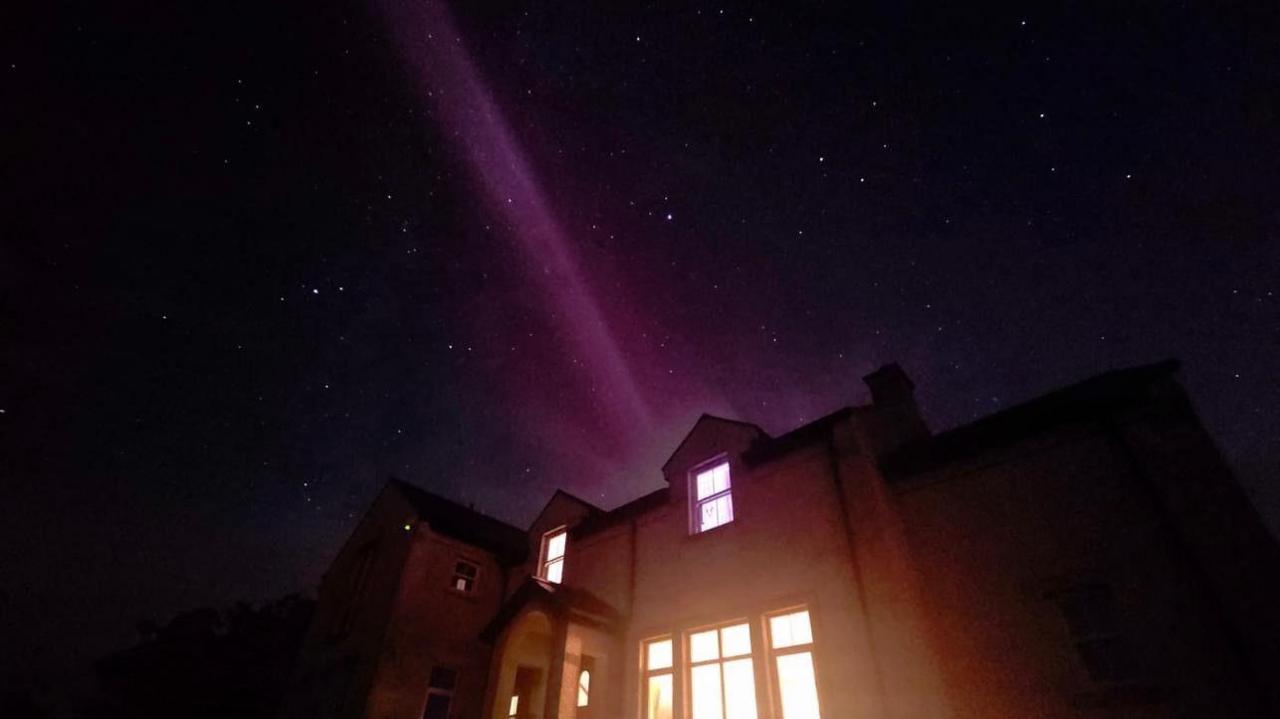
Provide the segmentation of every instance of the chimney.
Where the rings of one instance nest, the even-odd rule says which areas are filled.
[[[886,453],[929,436],[929,431],[920,413],[914,395],[915,385],[897,363],[890,363],[867,375],[862,379],[871,391],[874,420],[868,424],[869,433],[879,453]]]

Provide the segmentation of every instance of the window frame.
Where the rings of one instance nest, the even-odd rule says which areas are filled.
[[[684,701],[689,719],[693,719],[694,707],[694,684],[693,673],[696,668],[707,666],[718,666],[719,672],[721,719],[727,716],[729,705],[729,694],[725,681],[725,664],[745,659],[750,661],[752,684],[752,702],[757,719],[760,719],[760,694],[757,681],[758,669],[756,650],[757,638],[752,630],[752,622],[750,618],[739,618],[709,625],[703,625],[685,630],[682,645],[683,656],[686,660],[681,667],[682,677],[688,693]],[[744,627],[747,633],[748,649],[747,653],[725,656],[723,630],[733,627]],[[717,647],[716,658],[695,660],[692,646],[693,636],[715,631]]]
[[[649,711],[650,682],[655,678],[666,676],[669,680],[671,689],[671,719],[680,716],[680,678],[677,668],[681,665],[679,653],[682,644],[677,641],[674,634],[660,634],[640,640],[640,674],[641,680],[638,715],[642,719],[651,719]],[[650,668],[649,659],[652,645],[664,642],[669,643],[671,660],[666,667]]]
[[[445,717],[452,717],[454,713],[454,704],[460,672],[456,668],[444,665],[433,666],[429,675],[427,692],[423,707],[423,715],[424,719],[432,696],[442,696],[448,701]],[[452,686],[446,687],[433,684],[437,670],[448,672],[452,673]]]
[[[814,618],[811,606],[805,604],[763,613],[764,653],[767,659],[767,669],[771,700],[771,710],[775,719],[785,719],[781,682],[778,670],[777,661],[779,657],[808,653],[813,670],[815,699],[819,718],[823,715],[823,693],[820,686],[819,660],[816,643],[817,632],[814,627]],[[810,636],[807,642],[795,644],[780,648],[774,648],[774,641],[772,620],[777,617],[787,616],[805,611],[808,615],[809,631]]]
[[[455,558],[452,576],[448,589],[453,592],[465,596],[474,596],[478,590],[481,568],[479,562],[460,556]],[[465,564],[474,570],[470,578],[459,571],[459,567]],[[458,588],[457,581],[461,578],[469,583],[467,588]]]
[[[688,473],[689,519],[689,532],[691,536],[701,535],[733,524],[738,518],[733,493],[734,488],[733,465],[727,454],[722,454],[695,465]],[[728,497],[730,519],[714,526],[703,529],[701,525],[701,510],[704,505]],[[726,486],[724,490],[714,492],[703,498],[699,498],[697,482],[699,476],[722,466],[726,468]]]
[[[540,579],[557,584],[563,583],[563,572],[567,556],[568,542],[568,530],[567,525],[562,525],[544,533],[541,539],[538,564],[536,576]],[[548,554],[551,540],[559,535],[564,535],[564,546],[561,554],[557,557],[549,559]],[[548,568],[554,563],[559,564],[559,579],[550,579]]]

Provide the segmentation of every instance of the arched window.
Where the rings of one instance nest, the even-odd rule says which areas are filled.
[[[585,668],[580,672],[578,685],[577,706],[584,707],[589,705],[590,695],[590,687],[591,675],[590,670]]]

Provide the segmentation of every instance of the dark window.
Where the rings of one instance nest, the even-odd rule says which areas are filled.
[[[455,569],[451,583],[451,588],[464,593],[470,593],[475,590],[475,585],[478,574],[478,566],[468,561],[462,560],[458,560],[455,565]]]
[[[434,667],[431,671],[423,719],[449,719],[452,700],[458,677],[457,670],[445,667]]]
[[[1135,665],[1119,629],[1115,599],[1110,587],[1104,584],[1086,584],[1069,589],[1056,596],[1059,608],[1068,626],[1075,647],[1091,678],[1097,683],[1114,685],[1134,681]]]

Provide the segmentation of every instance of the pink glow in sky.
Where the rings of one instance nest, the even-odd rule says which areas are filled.
[[[444,3],[386,0],[380,3],[419,91],[431,107],[433,117],[481,189],[487,213],[502,221],[492,223],[521,249],[527,276],[536,277],[546,301],[543,311],[573,345],[565,350],[582,359],[584,381],[593,387],[610,416],[606,418],[616,428],[643,433],[653,425],[650,410],[638,388],[627,358],[623,355],[573,249],[573,242],[549,205],[537,175],[476,66]]]

